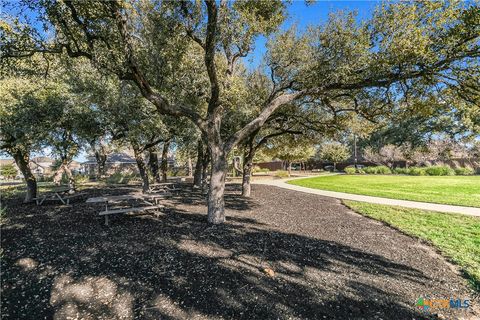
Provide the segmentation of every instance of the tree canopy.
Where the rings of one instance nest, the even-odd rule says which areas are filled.
[[[72,59],[86,59],[103,75],[112,78],[116,86],[132,88],[136,100],[135,105],[148,105],[150,117],[142,118],[136,127],[139,138],[145,140],[148,130],[142,127],[157,116],[168,126],[169,117],[183,117],[195,124],[208,148],[211,169],[207,219],[213,224],[225,221],[223,197],[228,155],[235,148],[272,123],[269,118],[281,109],[295,104],[301,113],[307,112],[304,123],[311,127],[331,128],[336,123],[357,123],[365,120],[384,128],[396,117],[406,122],[403,114],[411,114],[427,127],[439,121],[445,129],[449,121],[462,131],[473,133],[478,131],[480,10],[475,2],[446,1],[432,2],[386,2],[378,6],[370,19],[358,22],[353,12],[339,12],[331,15],[325,24],[310,27],[306,32],[298,32],[295,27],[283,31],[280,27],[285,18],[287,3],[278,0],[262,1],[146,1],[43,1],[23,0],[12,5],[19,10],[35,10],[37,14],[23,19],[8,16],[0,26],[2,68],[11,68],[23,58],[29,58],[39,53],[46,55],[65,55]],[[245,68],[242,59],[252,52],[254,41],[261,35],[269,38],[263,65],[252,72]],[[124,95],[121,109],[128,110],[128,95]],[[447,111],[453,114],[448,120],[441,119]],[[455,125],[458,118],[463,122],[461,126]]]

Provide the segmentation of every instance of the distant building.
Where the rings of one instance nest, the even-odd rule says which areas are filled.
[[[138,167],[136,161],[132,155],[130,155],[128,151],[124,152],[119,152],[108,155],[105,165],[105,170],[106,175],[110,175],[114,173],[122,173],[126,174],[131,173],[138,173]],[[91,176],[95,176],[98,171],[97,167],[98,165],[95,157],[88,157],[86,162],[81,163],[81,167],[80,172],[87,175]],[[168,166],[170,168],[174,168],[176,164],[173,154],[169,153],[167,160]],[[161,159],[159,159],[159,164],[160,166]],[[148,161],[148,157],[144,160]]]
[[[136,162],[134,158],[128,154],[124,152],[117,153],[113,153],[107,156],[107,159],[105,165],[106,174],[109,175],[117,172],[124,173],[134,173],[138,172],[137,166]],[[95,157],[88,157],[86,162],[81,163],[81,172],[90,176],[95,176],[98,170],[97,167],[98,165]]]
[[[30,164],[29,164],[33,174],[37,176],[49,176],[53,174],[54,172],[53,165],[54,167],[55,160],[49,157],[41,156],[37,157],[35,157],[31,159],[30,160]]]
[[[78,162],[79,161],[72,160],[69,165],[69,167],[73,174],[77,174],[82,172],[82,163]]]
[[[55,172],[55,164],[56,160],[49,157],[43,156],[39,156],[30,159],[29,165],[32,172],[37,178],[39,177],[52,176]],[[69,167],[73,174],[77,174],[81,172],[82,166],[80,162],[74,160],[70,162]],[[18,172],[18,178],[23,178],[23,176],[20,171],[20,170],[13,159],[0,159],[0,166],[10,164],[14,165]]]

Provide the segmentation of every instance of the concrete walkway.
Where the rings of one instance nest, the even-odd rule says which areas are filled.
[[[260,184],[269,185],[291,190],[341,199],[372,203],[377,204],[397,206],[426,210],[448,213],[456,213],[480,217],[480,208],[441,204],[430,203],[413,201],[384,198],[371,196],[351,194],[346,193],[322,190],[303,187],[285,183],[288,181],[305,178],[307,177],[299,177],[297,178],[265,180],[254,181],[253,184]]]

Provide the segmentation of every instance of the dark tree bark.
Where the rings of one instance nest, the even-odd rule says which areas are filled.
[[[101,150],[95,150],[95,152],[94,153],[97,164],[97,179],[100,179],[105,177],[106,175],[106,166],[107,154],[105,153],[103,148],[99,149]]]
[[[162,181],[165,182],[167,181],[168,161],[168,152],[170,145],[170,140],[166,140],[168,141],[165,141],[163,147],[162,152],[161,167]]]
[[[208,198],[208,222],[214,224],[222,224],[225,220],[225,206],[224,199],[225,181],[227,169],[227,157],[223,150],[216,148],[212,148],[210,152],[212,160],[211,163],[211,171],[210,184]]]
[[[210,153],[207,148],[206,152],[204,152],[204,155],[202,161],[202,166],[201,185],[202,193],[206,193],[206,192],[208,188],[208,167],[210,164]],[[226,171],[225,174],[226,176]]]
[[[204,149],[201,141],[198,142],[197,151],[197,159],[195,167],[193,183],[193,188],[201,188],[202,184],[202,169],[203,167]]]
[[[253,160],[255,151],[254,148],[250,147],[248,152],[245,153],[243,167],[242,188],[242,196],[246,197],[250,197],[251,193],[251,178],[253,166]]]
[[[29,164],[29,154],[18,150],[12,153],[15,161],[20,170],[23,175],[27,185],[27,189],[24,201],[26,203],[31,201],[37,197],[37,184],[36,179],[31,170]]]
[[[142,189],[143,193],[147,193],[149,190],[149,180],[147,172],[146,167],[142,153],[139,149],[140,148],[133,148],[134,152],[134,157],[136,161],[140,176],[142,180]]]
[[[150,150],[149,148],[149,161],[148,163],[153,176],[154,180],[156,183],[160,183],[162,180],[160,174],[158,159],[158,154],[156,149],[151,148]]]

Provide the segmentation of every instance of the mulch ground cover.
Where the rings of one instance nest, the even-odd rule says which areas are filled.
[[[457,270],[429,246],[380,223],[354,213],[334,199],[267,186],[254,185],[251,200],[239,197],[237,185],[228,185],[226,200],[228,221],[219,227],[206,224],[205,196],[187,186],[163,203],[167,206],[158,217],[152,214],[119,215],[111,218],[109,227],[103,226],[103,218],[97,216],[104,206],[86,204],[85,199],[92,196],[124,194],[135,190],[127,188],[86,189],[87,195],[68,206],[50,203],[41,206],[21,203],[21,199],[6,199],[7,213],[2,229],[1,287],[2,319],[312,319],[408,319],[449,318],[478,319],[479,302]],[[469,299],[471,307],[464,310],[449,309],[422,310],[414,305],[420,297],[438,299],[449,298]]]

